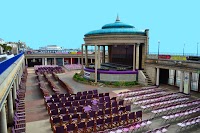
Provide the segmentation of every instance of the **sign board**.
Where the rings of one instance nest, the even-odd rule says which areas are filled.
[[[88,72],[84,71],[84,77],[86,78],[90,78],[90,72]]]
[[[174,60],[187,60],[186,56],[173,56],[175,55],[171,56],[171,58],[169,59]]]

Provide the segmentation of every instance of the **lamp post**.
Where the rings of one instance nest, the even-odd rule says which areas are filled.
[[[158,60],[159,58],[159,53],[160,45],[160,41],[158,39]]]
[[[197,57],[198,55],[198,44],[200,43],[197,43]]]
[[[185,42],[184,43],[183,52],[183,57],[184,55],[184,54]]]

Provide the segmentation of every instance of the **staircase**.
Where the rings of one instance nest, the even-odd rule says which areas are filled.
[[[151,86],[154,84],[152,82],[145,70],[142,71],[145,76],[147,79],[148,85]]]

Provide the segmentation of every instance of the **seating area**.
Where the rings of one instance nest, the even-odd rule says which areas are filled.
[[[27,74],[27,70],[26,67],[22,75],[21,80],[19,87],[19,88],[16,93],[17,96],[15,100],[15,109],[14,116],[13,121],[14,119],[14,124],[12,128],[12,133],[19,133],[26,132],[26,122],[25,105],[25,96],[26,88]]]
[[[109,93],[100,93],[96,90],[77,92],[77,94],[57,94],[46,97],[44,97],[45,103],[46,108],[50,117],[50,121],[52,130],[56,133],[73,132],[89,132],[114,132],[115,130],[119,130],[125,132],[129,132],[130,131],[139,129],[140,127],[142,128],[151,124],[151,121],[149,120],[142,121],[142,111],[131,112],[131,105],[126,105],[123,100],[119,100],[115,97],[110,98]]]
[[[80,64],[71,64],[69,65],[70,64],[63,66],[68,70],[81,70],[82,69],[82,65]]]
[[[182,131],[188,129],[195,126],[199,126],[200,122],[200,116],[198,116],[193,118],[187,119],[177,124],[180,128],[177,130]]]
[[[43,73],[52,74],[53,72],[56,73],[64,73],[64,69],[63,71],[62,67],[58,66],[54,65],[56,66],[36,66],[34,67],[35,71],[35,72],[37,75],[40,74],[45,74]]]

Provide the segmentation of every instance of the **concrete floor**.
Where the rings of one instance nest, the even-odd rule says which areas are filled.
[[[28,72],[27,89],[25,101],[26,101],[26,122],[27,120],[26,128],[26,132],[29,133],[47,133],[52,132],[50,125],[49,118],[49,116],[46,109],[45,109],[43,97],[39,89],[36,78],[33,68],[28,68]],[[116,96],[116,91],[119,90],[126,90],[124,89],[130,90],[135,89],[140,87],[126,88],[117,88],[101,87],[86,85],[75,82],[72,78],[75,72],[78,72],[76,71],[66,71],[66,73],[62,74],[58,74],[59,77],[73,88],[75,93],[79,91],[91,90],[96,89],[101,93],[109,92],[111,96]],[[158,117],[152,120],[152,122],[153,122],[150,127],[138,132],[143,132],[157,128],[167,124],[167,123],[163,123],[162,117]],[[166,92],[178,92],[178,88],[176,87],[171,86],[167,85],[161,85],[160,88],[166,90]],[[176,124],[180,121],[170,122],[171,126],[169,128],[169,133],[175,133],[178,128]],[[194,133],[199,133],[200,131],[200,126],[192,128],[191,128],[186,131],[183,132],[188,133],[186,132]],[[152,114],[150,111],[145,111],[143,114],[143,119],[149,119]],[[140,107],[132,106],[132,111],[142,110],[141,109]],[[55,82],[62,92],[63,92],[67,91],[65,90],[58,84],[56,80],[55,81]],[[198,98],[200,98],[200,93],[195,93],[195,97],[191,97],[191,99]],[[182,121],[185,119],[181,120]]]

